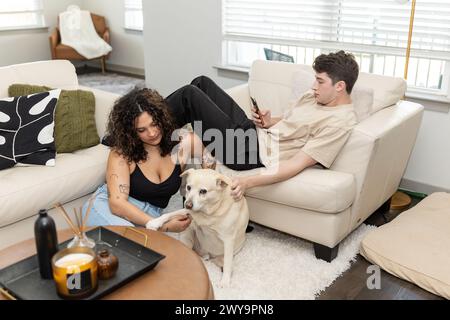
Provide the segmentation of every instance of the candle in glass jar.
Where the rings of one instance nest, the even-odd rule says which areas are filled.
[[[98,267],[94,252],[90,248],[82,247],[73,247],[75,248],[65,249],[57,253],[52,259],[53,265],[53,274],[57,289],[57,291],[62,297],[69,298],[78,298],[87,296],[97,289],[97,281]]]

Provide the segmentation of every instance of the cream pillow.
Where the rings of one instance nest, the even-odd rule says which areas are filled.
[[[411,282],[437,295],[450,300],[450,193],[438,192],[430,195],[412,208],[402,213],[392,221],[367,234],[361,244],[360,253],[369,261],[379,266],[386,271],[398,277]]]
[[[305,92],[311,89],[315,80],[315,76],[313,72],[309,72],[304,70],[300,70],[293,73],[291,84],[292,82],[291,89],[292,89],[291,94],[289,101],[294,102],[301,98]]]
[[[374,96],[374,92],[372,88],[366,87],[359,85],[355,85],[352,91],[351,96],[356,114],[359,122],[360,122],[367,118],[371,113],[373,102]],[[305,71],[303,70],[299,70],[294,73],[292,77],[292,90],[289,102],[293,103],[302,97],[303,94],[311,88],[315,80],[315,76],[314,73]]]
[[[401,99],[403,99],[407,86],[405,80],[401,78],[360,72],[356,86],[360,84],[365,87],[369,87],[374,89],[373,99],[373,103],[371,109],[371,114],[375,113],[378,111],[395,104]]]
[[[371,114],[374,98],[374,90],[369,87],[364,87],[356,84],[353,88],[351,95],[354,107],[359,123],[360,122],[367,118]]]

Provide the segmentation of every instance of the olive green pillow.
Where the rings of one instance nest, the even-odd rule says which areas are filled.
[[[54,134],[56,149],[57,153],[66,153],[90,147],[99,144],[100,139],[97,132],[95,120],[95,98],[92,92],[81,90],[62,90],[57,103],[55,113],[55,125]],[[8,92],[9,96],[13,97],[26,95],[48,91],[53,89],[45,86],[41,86],[21,84],[14,84],[9,87]]]

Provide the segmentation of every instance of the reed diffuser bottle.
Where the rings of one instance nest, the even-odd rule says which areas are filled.
[[[40,272],[42,278],[47,279],[53,279],[52,264],[51,260],[53,256],[58,250],[58,244],[55,224],[53,219],[48,215],[47,210],[41,209],[39,212],[39,216],[34,225],[35,239],[37,251],[37,255]]]

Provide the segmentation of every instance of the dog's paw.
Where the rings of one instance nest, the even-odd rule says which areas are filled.
[[[154,230],[158,230],[164,223],[164,221],[156,218],[149,221],[146,225],[146,229]]]
[[[231,278],[229,276],[223,275],[222,278],[218,284],[218,287],[221,288],[228,288],[230,286],[231,282]]]

